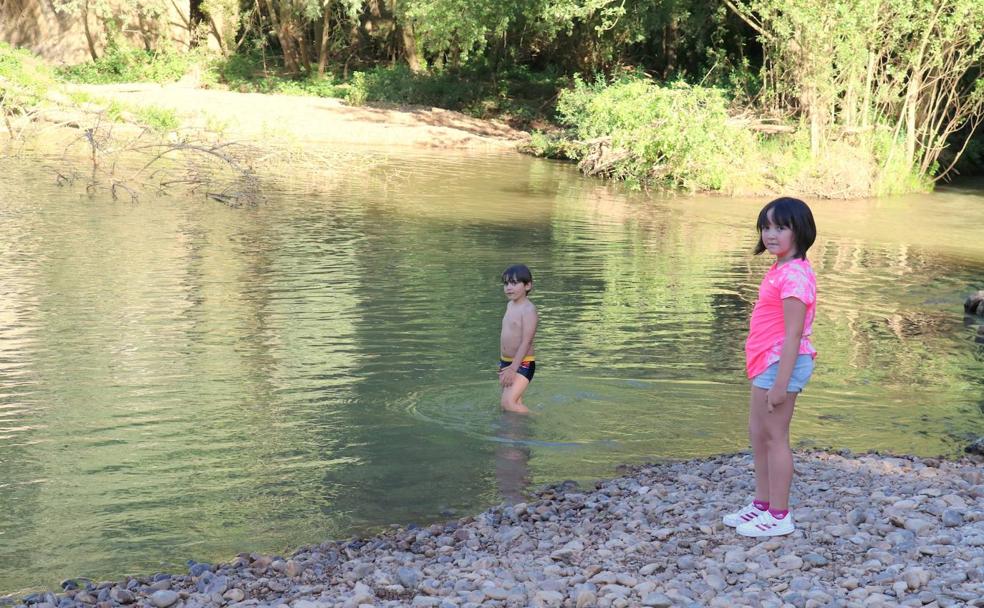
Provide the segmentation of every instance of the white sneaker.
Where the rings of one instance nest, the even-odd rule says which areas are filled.
[[[761,514],[750,522],[743,523],[736,527],[736,532],[740,535],[751,537],[766,537],[787,535],[793,532],[795,529],[791,513],[787,513],[785,517],[781,519],[777,519],[768,511],[759,513]]]
[[[723,523],[727,526],[732,527],[736,527],[744,523],[749,522],[758,517],[761,513],[766,512],[759,509],[754,505],[754,502],[750,502],[749,504],[734,512],[728,514],[723,517]]]

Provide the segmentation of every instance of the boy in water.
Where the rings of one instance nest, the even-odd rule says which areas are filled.
[[[535,307],[527,297],[533,286],[532,274],[527,266],[519,264],[508,267],[502,274],[504,291],[509,301],[502,322],[500,344],[499,382],[502,389],[500,406],[507,411],[526,414],[530,411],[522,402],[522,396],[535,374],[535,359],[533,342],[538,321],[538,317]]]

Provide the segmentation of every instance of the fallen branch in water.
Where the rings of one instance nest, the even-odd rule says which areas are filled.
[[[161,135],[144,128],[131,138],[116,136],[112,122],[107,124],[100,113],[92,126],[85,128],[79,136],[65,147],[62,154],[62,166],[71,166],[70,156],[79,144],[84,146],[88,162],[88,172],[84,178],[78,171],[56,169],[56,180],[59,185],[72,184],[84,179],[85,190],[91,194],[99,190],[107,190],[115,200],[122,194],[128,195],[131,201],[137,201],[143,191],[153,190],[159,195],[166,195],[175,187],[180,186],[191,191],[205,190],[208,197],[233,207],[257,204],[262,198],[257,176],[250,161],[259,154],[250,146],[236,142],[205,142],[188,139],[163,141]],[[147,159],[141,163],[135,162],[141,158]]]

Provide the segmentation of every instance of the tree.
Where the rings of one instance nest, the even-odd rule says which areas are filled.
[[[849,3],[820,0],[724,0],[757,33],[765,51],[763,66],[764,99],[778,109],[794,113],[809,125],[812,153],[818,156],[826,142],[845,134],[880,130],[901,146],[904,161],[915,174],[936,179],[944,177],[958,160],[961,151],[984,116],[984,4],[976,0],[859,0]],[[959,150],[948,167],[941,171],[937,165],[941,155],[957,135]],[[896,152],[893,146],[884,163],[888,164]]]

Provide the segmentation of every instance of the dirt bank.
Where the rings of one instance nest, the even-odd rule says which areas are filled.
[[[273,139],[303,145],[362,145],[409,146],[460,149],[511,149],[529,136],[497,121],[475,119],[460,113],[436,108],[414,107],[391,108],[375,107],[353,107],[338,99],[236,92],[195,88],[172,84],[114,84],[110,85],[74,85],[72,89],[84,92],[96,99],[117,101],[128,107],[153,106],[174,110],[185,127],[220,131],[224,139],[263,141]]]

